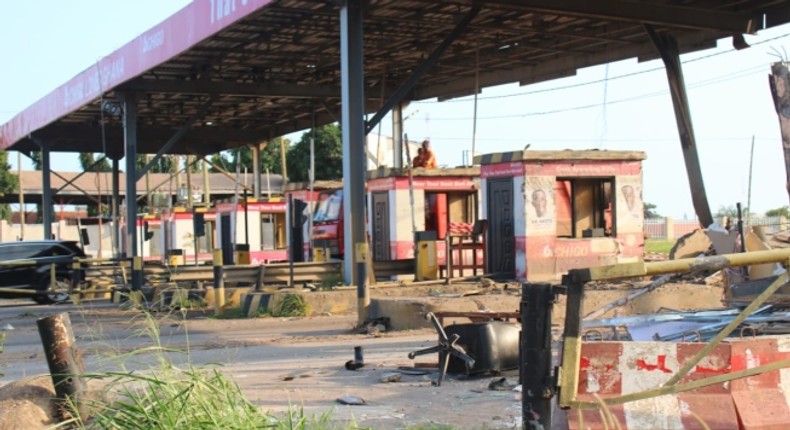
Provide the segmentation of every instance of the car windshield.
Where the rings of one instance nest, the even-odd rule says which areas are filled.
[[[85,256],[82,252],[75,244],[70,242],[52,243],[36,243],[14,242],[0,244],[0,260],[4,261],[13,260],[18,260],[61,255],[65,256],[70,255]]]
[[[0,260],[4,261],[11,260],[16,260],[33,258],[41,256],[46,253],[47,250],[51,248],[51,245],[47,244],[36,244],[14,243],[10,243],[0,247]]]
[[[316,208],[313,218],[313,221],[334,221],[339,219],[342,201],[342,190],[335,190],[333,191],[326,191],[319,194],[318,202]]]

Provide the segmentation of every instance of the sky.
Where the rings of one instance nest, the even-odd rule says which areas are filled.
[[[513,84],[483,89],[478,96],[476,121],[473,96],[442,102],[431,100],[411,103],[405,111],[405,130],[410,140],[430,139],[440,165],[460,166],[472,150],[473,134],[476,154],[522,150],[527,145],[534,150],[571,149],[630,150],[645,151],[643,199],[657,206],[658,213],[679,219],[695,217],[664,66],[660,59],[641,63],[630,60],[579,70],[575,76],[527,86]],[[689,97],[689,102],[708,199],[713,212],[740,203],[746,207],[751,193],[751,207],[754,214],[789,204],[779,124],[770,93],[768,81],[771,63],[790,59],[790,24],[745,37],[751,48],[735,52],[729,39],[720,40],[717,48],[681,56]],[[6,122],[23,109],[190,2],[185,0],[138,0],[131,2],[96,0],[41,0],[33,2],[9,2],[0,16],[0,51],[4,55],[0,72],[0,125]],[[53,153],[52,166],[61,171],[80,171],[76,154]],[[391,136],[391,120],[388,115],[374,132]],[[23,156],[22,169],[31,169],[31,163]],[[17,155],[11,152],[9,159],[16,170]],[[293,141],[300,139],[301,131],[288,136]]]

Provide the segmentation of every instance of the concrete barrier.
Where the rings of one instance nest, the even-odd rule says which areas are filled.
[[[609,406],[609,410],[623,429],[674,429],[703,428],[697,419],[702,420],[710,429],[763,430],[788,428],[790,421],[790,369],[780,369],[753,376],[705,386],[694,390],[633,401],[618,405]],[[586,342],[582,345],[577,396],[578,401],[593,402],[596,395],[603,399],[657,388],[666,383],[684,363],[705,347],[704,343],[637,342]],[[718,345],[677,383],[682,384],[705,378],[754,368],[790,358],[790,336],[762,336],[747,339],[726,341]],[[599,410],[571,410],[567,413],[569,429],[606,428]]]

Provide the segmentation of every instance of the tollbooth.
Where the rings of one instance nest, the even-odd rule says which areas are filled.
[[[368,198],[368,230],[373,261],[401,260],[414,258],[414,232],[426,232],[422,237],[425,242],[436,241],[436,263],[442,268],[446,263],[446,236],[451,234],[455,226],[471,226],[479,218],[481,201],[479,197],[480,183],[480,169],[476,167],[459,167],[455,168],[414,168],[409,176],[408,169],[382,168],[368,172],[367,192]]]
[[[280,197],[273,197],[261,200],[249,197],[245,199],[240,197],[237,202],[219,202],[215,203],[216,218],[215,227],[217,232],[216,237],[217,243],[223,252],[223,264],[263,264],[287,260],[286,235],[286,202]]]
[[[288,183],[285,188],[285,197],[288,204],[287,218],[288,222],[287,237],[288,244],[295,244],[294,248],[303,251],[294,255],[294,261],[326,260],[331,257],[343,258],[342,180],[316,180],[311,187],[309,182],[300,182]],[[293,213],[292,203],[295,207],[297,201],[300,206],[300,215]]]
[[[636,261],[642,259],[644,241],[643,230],[644,216],[642,194],[642,162],[646,157],[643,152],[590,150],[528,151],[480,155],[475,160],[481,165],[483,217],[488,220],[488,271],[507,277],[530,281],[556,281],[570,269]]]

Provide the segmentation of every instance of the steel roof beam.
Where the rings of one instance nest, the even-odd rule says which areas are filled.
[[[172,149],[176,143],[180,141],[186,134],[195,122],[203,118],[214,100],[213,96],[212,99],[208,101],[200,108],[198,112],[183,124],[167,142],[167,143],[160,148],[155,155],[137,174],[137,180],[139,180],[150,170],[152,166],[159,162],[163,155]]]
[[[185,133],[184,139],[193,142],[227,142],[250,143],[258,142],[269,135],[266,131],[259,129],[244,129],[207,126],[193,127]],[[51,126],[37,132],[36,136],[51,139],[55,142],[62,141],[101,141],[101,128],[97,126],[83,125],[60,124]],[[170,139],[178,129],[173,127],[151,126],[140,126],[138,132],[138,140],[143,141],[154,141],[165,142]],[[123,127],[118,125],[109,125],[104,128],[108,140],[119,141],[123,135]],[[53,146],[52,150],[57,150],[57,145]]]
[[[151,93],[169,93],[196,94],[220,96],[245,96],[296,98],[340,98],[340,87],[328,86],[293,84],[255,84],[231,82],[224,82],[201,80],[184,81],[178,80],[160,80],[142,79],[129,84],[123,88],[137,91]]]
[[[734,34],[746,33],[751,34],[757,31],[762,24],[758,16],[711,10],[702,10],[694,8],[661,4],[656,4],[652,2],[638,2],[622,0],[603,0],[589,1],[567,0],[488,0],[485,4],[498,4],[541,13],[586,18],[597,20],[619,21],[667,27],[724,32]]]
[[[475,3],[472,7],[447,36],[428,57],[396,91],[388,99],[373,117],[368,122],[365,128],[365,135],[369,134],[390,110],[404,99],[408,93],[412,91],[419,81],[427,72],[432,67],[436,64],[453,42],[457,40],[480,11],[480,6]]]

